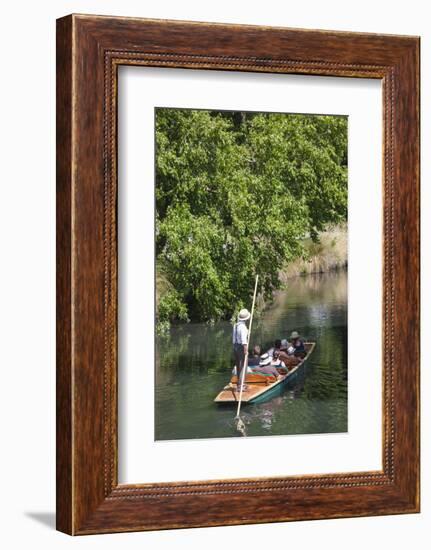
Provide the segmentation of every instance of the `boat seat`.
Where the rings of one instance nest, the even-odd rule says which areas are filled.
[[[276,381],[276,379],[273,375],[264,373],[247,373],[245,377],[245,383],[258,383],[267,385]],[[235,374],[231,379],[231,384],[237,384],[238,380],[237,376]]]

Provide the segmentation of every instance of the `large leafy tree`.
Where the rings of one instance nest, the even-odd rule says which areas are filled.
[[[264,295],[269,296],[279,285],[278,274],[281,266],[302,254],[301,239],[308,234],[317,239],[318,233],[330,223],[338,222],[346,218],[347,204],[347,120],[343,117],[273,114],[236,113],[173,109],[157,109],[156,114],[156,244],[158,279],[164,280],[163,291],[158,292],[158,316],[161,321],[180,319],[213,320],[231,316],[233,311],[249,302],[255,273],[259,273]]]

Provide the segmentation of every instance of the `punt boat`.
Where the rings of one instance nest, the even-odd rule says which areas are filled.
[[[247,373],[245,383],[248,389],[242,393],[242,403],[260,403],[280,394],[287,385],[294,380],[303,369],[306,362],[314,350],[316,342],[305,342],[306,355],[297,365],[290,369],[287,373],[283,374],[276,380],[274,376],[257,373]],[[214,401],[219,404],[233,404],[238,402],[239,398],[239,393],[236,389],[236,377],[232,377],[231,382],[223,388]]]

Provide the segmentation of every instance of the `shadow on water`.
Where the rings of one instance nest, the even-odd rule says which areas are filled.
[[[241,414],[248,436],[347,432],[347,272],[341,271],[326,274],[314,275],[292,279],[286,290],[277,293],[272,305],[253,327],[251,345],[260,344],[268,348],[274,339],[285,337],[293,330],[297,330],[308,340],[318,342],[300,377],[286,387],[282,394],[262,404],[244,406]],[[240,436],[236,429],[234,408],[218,406],[212,400],[229,379],[233,362],[231,346],[231,325],[227,322],[220,322],[213,326],[202,324],[190,324],[173,327],[169,335],[157,338],[156,369],[156,417],[155,430],[156,440],[233,437]]]

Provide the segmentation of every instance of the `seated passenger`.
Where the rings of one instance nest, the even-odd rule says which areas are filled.
[[[303,358],[306,354],[306,352],[304,342],[297,331],[293,331],[290,336],[290,340],[292,351],[291,349],[293,355],[297,357]],[[289,354],[289,350],[288,348],[288,352]]]
[[[256,372],[261,373],[270,374],[276,377],[277,378],[279,377],[279,373],[276,367],[272,366],[271,363],[272,360],[268,353],[264,353],[260,358],[259,366],[255,367],[253,367],[253,371]]]
[[[248,360],[248,366],[250,367],[254,367],[259,365],[261,352],[261,346],[257,345],[255,345],[252,351],[249,355]]]
[[[283,360],[282,361],[281,353],[279,350],[275,349],[273,355],[271,363],[271,365],[275,367],[280,370],[281,369],[285,371],[287,371],[286,365],[285,364]]]
[[[276,339],[273,347],[269,349],[267,353],[272,357],[275,350],[277,350],[279,351],[281,347],[281,341],[280,339]]]
[[[282,341],[281,339],[281,344],[279,353],[279,357],[287,366],[287,362],[289,358],[288,347],[289,349],[289,344],[287,340],[288,339],[283,339]]]
[[[280,349],[281,357],[284,360],[286,357],[295,355],[294,354],[295,348],[289,343],[287,339],[283,339],[282,341],[281,339],[281,345]]]
[[[301,362],[300,358],[295,356],[294,354],[295,348],[289,344],[287,339],[282,339],[279,357],[281,361],[285,364],[286,368],[289,370],[296,366]]]

